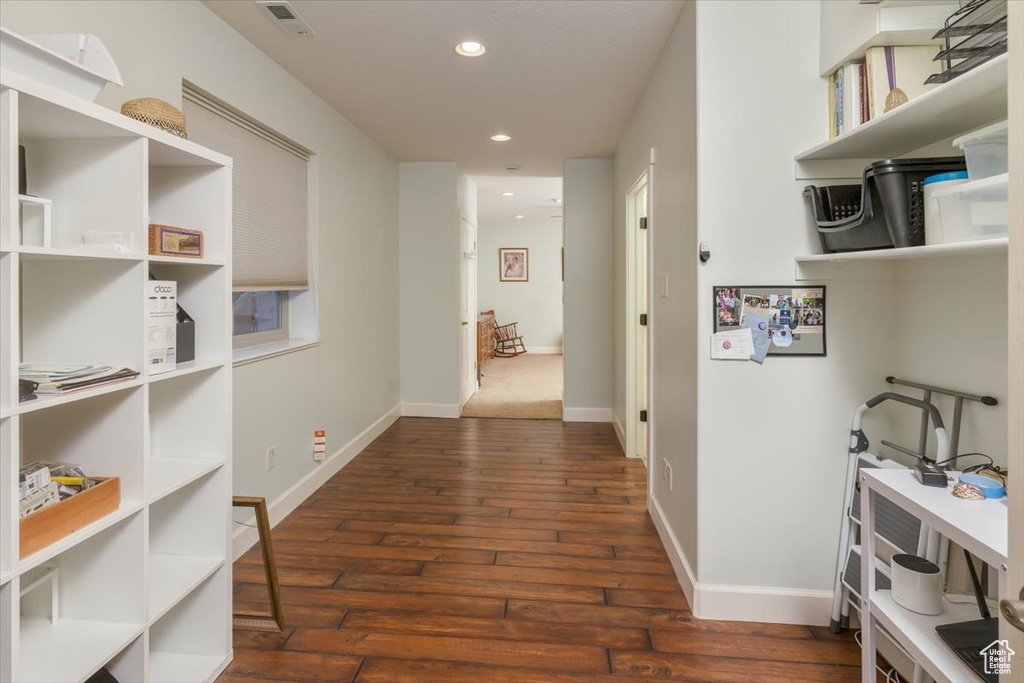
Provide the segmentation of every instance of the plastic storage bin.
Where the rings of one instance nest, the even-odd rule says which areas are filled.
[[[1008,173],[992,177],[936,191],[933,196],[938,203],[942,226],[943,241],[948,243],[1004,237],[1008,234]]]
[[[967,171],[958,171],[930,176],[924,180],[924,204],[926,245],[941,244],[945,242],[938,200],[934,198],[935,193],[967,182]],[[950,214],[946,218],[954,224],[969,222],[969,205],[965,203],[959,203],[955,208],[951,206],[950,211],[956,211],[956,215]]]
[[[970,180],[978,180],[1006,173],[1008,169],[1008,124],[1006,120],[972,132],[954,140],[954,145],[965,152],[968,173]]]
[[[824,252],[828,253],[923,245],[925,241],[923,191],[923,182],[926,177],[940,173],[965,170],[966,164],[962,157],[945,158],[887,159],[873,163],[865,169],[862,184],[820,187],[806,186],[804,193],[811,201],[811,206]]]

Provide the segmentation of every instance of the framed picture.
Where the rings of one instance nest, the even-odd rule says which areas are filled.
[[[768,355],[783,356],[826,356],[825,286],[794,287],[790,286],[714,286],[713,291],[713,328],[715,332],[742,328],[748,315],[755,315],[752,319],[766,326],[771,342]]]
[[[499,248],[499,278],[501,282],[529,282],[528,248]]]

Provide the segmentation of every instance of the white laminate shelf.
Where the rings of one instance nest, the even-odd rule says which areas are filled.
[[[941,85],[882,115],[845,133],[813,147],[797,155],[796,162],[835,159],[878,159],[898,157],[930,144],[1006,118],[1007,96],[1007,56],[1004,54],[945,84]]]
[[[144,257],[141,253],[126,253],[99,249],[26,246],[12,246],[3,250],[5,251],[19,254],[22,260],[74,260],[83,259],[137,262],[143,261]]]
[[[997,570],[1005,571],[1008,549],[1008,509],[1005,498],[976,501],[963,500],[952,496],[951,487],[943,488],[924,486],[917,481],[910,470],[861,469],[861,483],[893,502]]]
[[[888,632],[893,635],[898,645],[909,653],[914,661],[918,663],[939,683],[970,683],[979,680],[977,676],[940,637],[934,629],[940,625],[980,619],[978,607],[973,604],[956,604],[943,600],[943,613],[933,616],[917,614],[898,605],[892,600],[891,591],[876,591],[871,601],[871,613]]]
[[[145,383],[140,377],[130,380],[112,384],[93,389],[66,395],[40,396],[33,400],[27,401],[11,407],[0,412],[0,417],[8,417],[12,415],[19,415],[46,409],[116,392],[137,388]]]
[[[20,625],[19,680],[25,683],[52,683],[56,681],[82,681],[94,673],[143,631],[142,625],[61,619],[55,624],[43,618],[23,618]]]
[[[153,683],[172,683],[193,682],[198,683],[214,680],[227,663],[224,657],[213,655],[198,655],[156,651],[151,651],[149,658],[149,680]]]
[[[153,457],[149,458],[149,468],[147,486],[149,504],[153,503],[224,465],[224,461],[206,458]]]
[[[1001,237],[955,243],[849,252],[821,254],[799,256],[795,259],[797,264],[829,262],[836,263],[867,261],[895,261],[923,259],[991,252],[1007,252],[1009,241],[1008,237]]]
[[[177,363],[175,370],[168,372],[147,376],[148,383],[151,383],[172,380],[181,377],[201,372],[205,372],[219,368],[226,364],[222,361],[189,361],[187,362]]]
[[[204,257],[199,259],[189,258],[184,258],[169,256],[149,255],[146,260],[151,263],[199,266],[220,267],[225,265],[224,259],[216,259]]]
[[[149,162],[151,166],[220,166],[231,167],[233,161],[228,157],[94,103],[12,71],[0,67],[0,84],[19,93],[19,135],[23,139],[141,137],[149,139]]]
[[[102,531],[126,519],[139,512],[143,506],[141,502],[122,499],[118,509],[106,515],[44,548],[20,560],[13,573],[22,574],[44,563],[71,548],[91,538]]]
[[[224,558],[153,554],[150,558],[150,584],[149,605],[150,623],[155,622],[224,564]]]

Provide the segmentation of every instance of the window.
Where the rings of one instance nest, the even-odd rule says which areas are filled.
[[[297,328],[316,337],[315,306],[300,305],[295,309],[295,301],[306,301],[310,286],[308,261],[309,225],[309,151],[192,84],[183,83],[183,107],[191,140],[232,157],[233,271],[234,347],[239,348],[287,341],[299,335],[292,334]],[[312,315],[312,320],[295,320]]]

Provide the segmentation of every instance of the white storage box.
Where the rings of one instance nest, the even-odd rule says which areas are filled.
[[[972,132],[954,140],[954,145],[964,151],[970,180],[978,180],[1007,173],[1008,169],[1008,124],[1006,120]]]
[[[172,371],[176,368],[176,297],[177,283],[172,281],[149,280],[147,284],[147,344],[146,355],[147,373],[151,375]]]
[[[90,101],[96,101],[107,82],[122,86],[123,82],[119,71],[112,57],[103,44],[95,35],[79,34],[62,34],[24,37],[0,26],[0,60],[7,69]]]
[[[932,196],[938,203],[942,229],[943,242],[948,243],[1004,237],[1008,234],[1008,173],[936,191]]]

